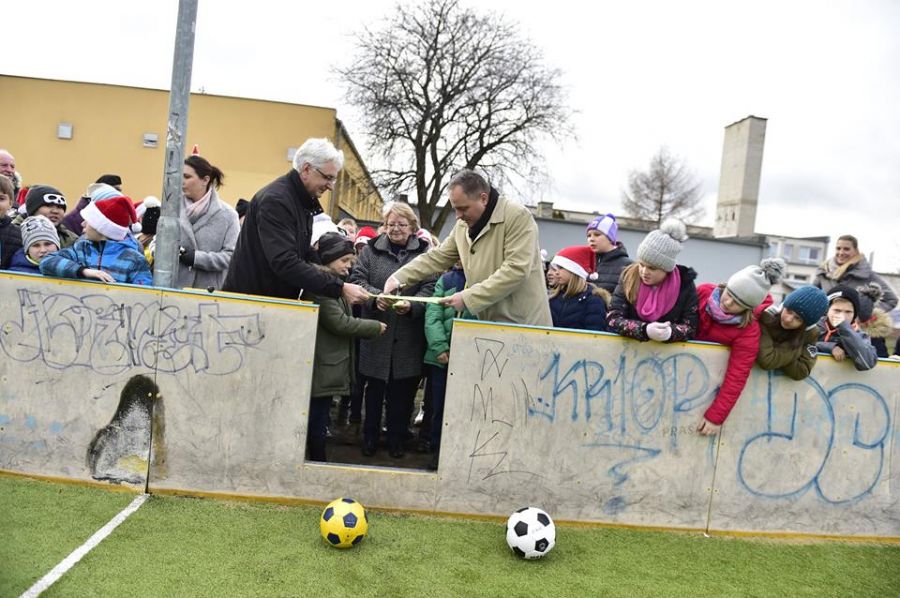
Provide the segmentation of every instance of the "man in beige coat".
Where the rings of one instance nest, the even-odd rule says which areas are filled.
[[[496,190],[490,187],[485,179],[473,171],[463,170],[454,176],[449,185],[449,200],[457,218],[456,225],[440,247],[417,258],[396,272],[386,283],[384,293],[392,293],[436,273],[441,273],[460,261],[467,279],[467,288],[443,299],[442,303],[461,311],[466,308],[482,320],[544,326],[552,326],[538,241],[538,228],[530,212],[525,207],[500,198]]]

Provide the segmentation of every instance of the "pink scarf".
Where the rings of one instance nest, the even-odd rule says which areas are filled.
[[[639,288],[636,309],[639,316],[644,322],[655,322],[674,307],[680,292],[680,273],[677,267],[668,274],[660,284],[651,287],[641,282]]]
[[[212,187],[210,187],[206,194],[199,200],[192,202],[184,196],[184,208],[189,221],[193,224],[204,213],[210,202],[210,198],[212,194]]]

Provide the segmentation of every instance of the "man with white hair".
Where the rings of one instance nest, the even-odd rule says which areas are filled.
[[[344,159],[342,152],[326,139],[310,138],[300,147],[294,157],[292,171],[278,178],[256,193],[248,205],[245,218],[222,290],[226,291],[290,299],[297,299],[303,290],[326,297],[336,298],[342,296],[350,303],[360,303],[368,298],[368,293],[360,286],[345,282],[325,269],[315,267],[312,262],[316,255],[311,243],[314,217],[323,211],[319,199],[323,193],[333,188]]]
[[[14,193],[18,195],[19,187],[19,180],[16,174],[16,163],[15,159],[11,153],[5,149],[0,149],[0,175],[6,176],[12,183],[14,188]],[[15,195],[11,198],[14,203],[17,200]]]

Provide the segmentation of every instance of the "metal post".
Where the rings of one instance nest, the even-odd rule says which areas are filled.
[[[182,200],[182,177],[188,114],[198,0],[179,0],[179,6],[170,95],[162,207],[157,229],[154,263],[154,286],[175,288],[177,276],[180,238],[179,223]]]

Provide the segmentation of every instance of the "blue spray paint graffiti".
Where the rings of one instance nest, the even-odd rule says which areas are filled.
[[[813,489],[821,500],[830,504],[845,504],[857,502],[870,494],[881,478],[891,427],[890,411],[884,397],[871,387],[857,383],[845,383],[828,391],[811,377],[805,380],[807,400],[801,405],[797,392],[779,393],[777,387],[780,376],[769,372],[766,399],[767,425],[765,430],[749,438],[741,448],[737,471],[739,481],[746,490],[756,496],[780,499],[798,497]]]

